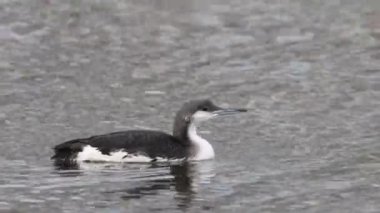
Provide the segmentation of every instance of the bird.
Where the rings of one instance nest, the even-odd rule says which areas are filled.
[[[222,108],[215,105],[210,99],[201,99],[199,100],[192,100],[185,102],[175,116],[172,134],[153,130],[131,130],[116,132],[84,138],[76,139],[59,144],[54,147],[54,155],[50,158],[55,160],[56,164],[63,164],[85,162],[146,162],[179,161],[198,161],[211,159],[215,157],[215,153],[213,147],[208,141],[197,134],[197,127],[203,122],[212,118],[240,113],[247,112],[247,109],[239,108]]]

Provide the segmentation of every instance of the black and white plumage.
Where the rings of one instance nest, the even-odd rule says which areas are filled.
[[[87,162],[147,162],[177,160],[204,160],[213,158],[215,154],[211,144],[196,133],[196,128],[201,122],[217,116],[234,114],[240,112],[246,112],[246,109],[223,109],[215,105],[209,100],[194,100],[185,103],[176,115],[172,135],[160,131],[138,130],[133,130],[113,133],[89,137],[90,138],[77,139],[65,142],[54,147],[55,154],[52,158],[58,163],[65,163],[86,161]]]

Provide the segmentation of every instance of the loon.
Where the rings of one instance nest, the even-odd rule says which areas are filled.
[[[161,131],[143,130],[133,130],[117,132],[101,135],[67,141],[54,147],[55,154],[51,158],[58,163],[101,162],[148,162],[182,160],[193,160],[197,161],[211,159],[215,156],[214,149],[208,141],[198,135],[196,131],[197,126],[202,122],[215,117],[229,115],[247,111],[246,109],[238,108],[230,108],[224,109],[215,105],[208,99],[202,100],[194,100],[186,102],[178,112],[175,117],[172,135]]]

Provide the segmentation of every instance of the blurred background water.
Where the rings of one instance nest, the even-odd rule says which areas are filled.
[[[308,0],[240,0],[236,1],[160,0],[155,1],[139,0],[72,0],[68,1],[48,0],[23,1],[19,0],[0,0],[0,212],[282,212],[380,212],[380,4],[378,0]],[[158,129],[170,132],[174,114],[185,100],[207,97],[222,105],[251,108],[248,114],[209,122],[203,126],[201,134],[214,144],[216,159],[212,161],[176,165],[112,164],[84,164],[80,169],[56,170],[50,160],[53,146],[66,140],[128,129]]]

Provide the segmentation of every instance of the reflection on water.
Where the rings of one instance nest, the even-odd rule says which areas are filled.
[[[379,0],[360,1],[354,0],[338,1],[303,0],[281,1],[252,0],[230,1],[122,0],[100,1],[5,0],[0,3],[0,212],[153,212],[180,212],[183,205],[188,212],[200,212],[209,207],[215,212],[346,212],[379,212],[380,206],[379,144],[380,114],[380,17]],[[68,139],[143,127],[165,130],[171,130],[173,112],[187,99],[209,97],[221,104],[240,105],[255,109],[255,117],[233,118],[211,122],[204,126],[216,151],[215,169],[207,167],[208,162],[185,165],[127,165],[123,164],[59,165],[52,171],[49,158],[52,154],[51,147]],[[211,178],[215,170],[218,176]]]
[[[144,181],[140,186],[134,187],[130,187],[122,190],[122,194],[121,198],[125,200],[135,199],[139,199],[144,196],[158,194],[164,190],[175,190],[177,194],[176,194],[175,198],[177,201],[177,205],[181,208],[186,208],[190,205],[194,195],[196,193],[193,188],[192,183],[193,185],[194,168],[195,168],[194,164],[186,163],[175,165],[169,166],[171,176],[173,177],[168,178],[156,179]],[[152,167],[161,166],[159,165],[152,165]]]
[[[179,209],[186,209],[191,206],[193,200],[197,193],[200,184],[210,183],[213,176],[214,178],[214,165],[213,161],[209,161],[205,162],[187,162],[165,163],[140,164],[138,163],[126,164],[104,163],[80,163],[60,164],[55,161],[55,168],[57,173],[63,177],[72,177],[85,175],[88,172],[100,172],[104,174],[108,171],[120,171],[125,173],[139,171],[144,171],[142,176],[138,176],[127,180],[124,187],[122,182],[119,187],[123,189],[105,191],[104,194],[118,194],[122,200],[131,200],[142,199],[147,196],[151,196],[163,194],[167,192],[174,191],[176,192],[174,198]],[[137,184],[129,184],[131,180],[136,181],[137,179]]]

